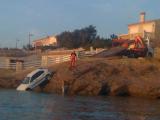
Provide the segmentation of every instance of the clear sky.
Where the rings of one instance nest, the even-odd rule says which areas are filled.
[[[155,19],[160,18],[160,0],[0,0],[0,47],[15,47],[17,38],[19,40],[18,45],[19,47],[23,45],[28,43],[28,36],[29,32],[35,35],[31,37],[32,40],[50,35],[55,35],[60,33],[66,30],[70,30],[71,31],[77,28],[81,28],[90,25],[96,26],[99,35],[103,37],[107,37],[113,33],[117,34],[122,33],[127,33],[127,24],[137,22],[139,18],[139,13],[143,11],[147,12],[147,19]]]

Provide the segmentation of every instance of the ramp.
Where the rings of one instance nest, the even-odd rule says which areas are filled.
[[[93,57],[110,57],[118,55],[120,53],[126,49],[127,48],[121,47],[114,47],[108,50],[105,50],[99,53],[94,55]]]

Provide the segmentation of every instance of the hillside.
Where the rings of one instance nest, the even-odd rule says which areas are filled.
[[[155,97],[159,97],[160,95],[160,80],[159,76],[160,72],[160,67],[159,60],[155,60],[135,59],[110,59],[112,60],[106,59],[95,59],[91,58],[93,59],[86,59],[79,61],[78,62],[77,67],[73,70],[69,70],[68,67],[69,67],[68,63],[65,63],[50,67],[50,69],[54,70],[55,74],[53,78],[50,82],[43,90],[43,91],[48,92],[56,92],[61,93],[62,91],[63,80],[66,87],[66,94],[71,95],[97,95],[130,96],[136,96]]]
[[[70,70],[69,67],[69,62],[64,63],[51,66],[49,69],[53,70],[55,73],[53,77],[50,81],[48,85],[43,89],[44,92],[55,93],[62,93],[63,80],[65,87],[65,93],[68,95],[102,95],[125,96],[143,96],[147,97],[160,98],[160,80],[159,76],[160,72],[160,59],[136,59],[122,58],[124,59],[116,58],[87,58],[78,61],[76,69]],[[20,73],[15,74],[11,71],[0,70],[0,88],[15,88],[19,85],[21,81],[31,70],[24,71]],[[37,87],[35,91],[41,91]]]

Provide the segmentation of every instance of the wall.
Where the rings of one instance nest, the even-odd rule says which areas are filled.
[[[139,33],[139,23],[138,25],[134,25],[128,26],[128,33],[131,34]]]
[[[141,36],[142,38],[143,34],[141,33],[137,33],[133,34],[122,34],[118,36],[119,38],[123,39],[127,39],[132,40],[137,36]]]
[[[148,22],[144,23],[132,25],[129,25],[128,28],[128,33],[131,34],[139,33],[143,33],[144,31],[154,33],[155,31],[155,27],[154,29],[155,25],[155,22]]]
[[[47,36],[49,37],[44,38],[34,41],[32,42],[34,43],[32,43],[34,47],[43,46],[47,46],[51,45],[56,46],[57,45],[57,41],[56,37],[52,36]]]
[[[53,36],[49,37],[47,37],[47,38],[41,41],[43,45],[43,46],[56,45],[57,43],[57,39]]]
[[[156,20],[155,31],[155,37],[154,41],[155,45],[153,46],[158,47],[160,47],[160,20]]]

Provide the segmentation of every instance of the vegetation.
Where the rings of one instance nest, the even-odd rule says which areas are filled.
[[[97,35],[97,31],[95,26],[91,25],[87,26],[89,27],[85,27],[80,29],[76,29],[73,31],[65,31],[56,36],[57,38],[58,44],[58,48],[66,48],[70,49],[82,47],[85,48],[89,48],[91,46],[95,48],[106,48],[111,47],[112,43],[112,39],[116,37],[114,34],[109,37],[111,38],[103,38]],[[50,45],[52,46],[41,46],[37,48],[43,50],[52,49],[56,49],[57,47]],[[28,45],[24,45],[23,48],[25,50],[32,50],[34,49],[31,45],[27,44]]]
[[[62,32],[61,34],[57,35],[57,36],[59,47],[64,47],[72,49],[73,48],[77,48],[82,47],[87,48],[91,46],[96,47],[110,47],[111,45],[111,39],[99,38],[101,37],[97,36],[97,31],[95,26],[91,25],[89,26],[81,29],[77,29],[72,32],[68,31]]]
[[[31,46],[33,45],[26,44],[28,45],[23,45],[23,49],[26,50],[31,50],[35,49]]]

